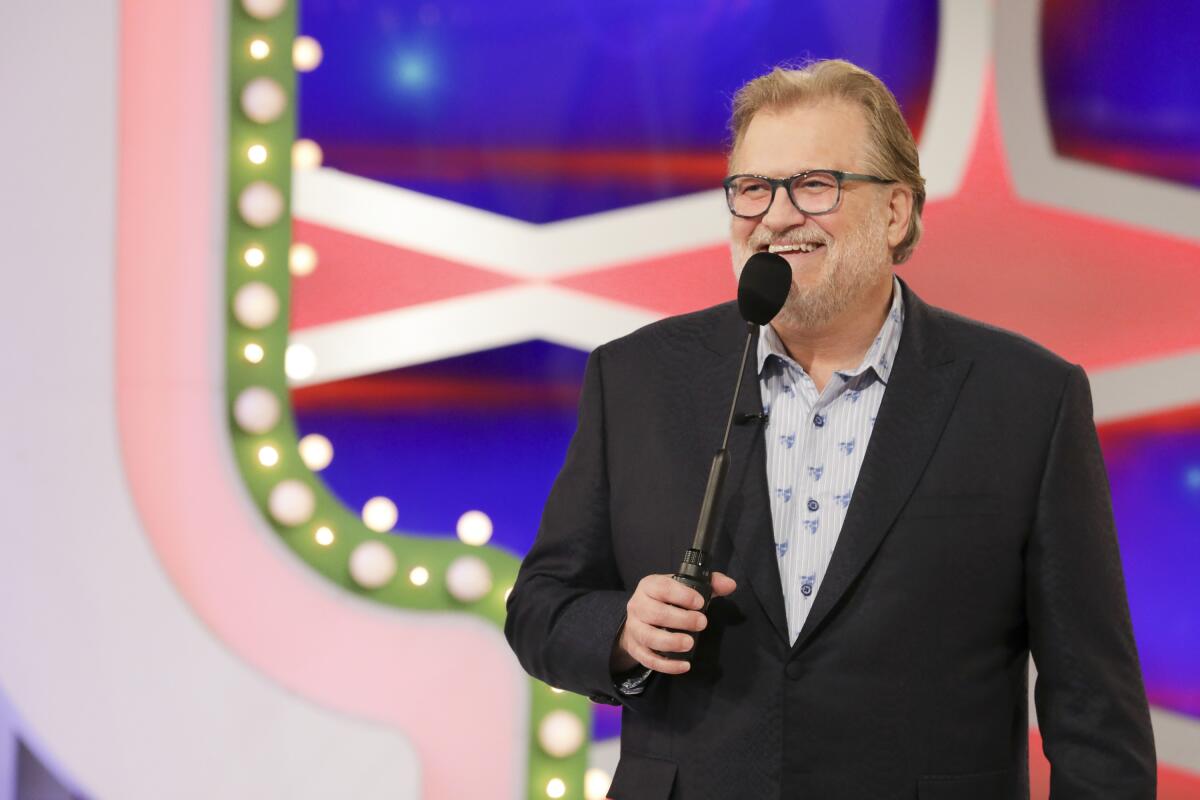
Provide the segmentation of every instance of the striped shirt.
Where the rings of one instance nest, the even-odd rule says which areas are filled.
[[[760,329],[757,353],[762,405],[769,418],[765,433],[768,483],[776,552],[791,643],[795,642],[820,588],[846,515],[900,340],[904,315],[899,282],[894,277],[891,310],[862,361],[855,370],[834,372],[820,394],[808,373],[789,355],[773,328],[768,325]]]

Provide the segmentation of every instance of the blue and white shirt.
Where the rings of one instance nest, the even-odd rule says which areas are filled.
[[[879,333],[856,369],[834,373],[820,394],[804,368],[789,356],[773,327],[761,327],[757,352],[762,405],[769,418],[765,429],[767,473],[776,552],[791,643],[795,642],[819,591],[850,504],[858,476],[899,344],[904,316],[900,285],[894,276],[892,305]]]

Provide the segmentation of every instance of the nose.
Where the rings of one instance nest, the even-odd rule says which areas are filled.
[[[762,219],[760,224],[775,232],[780,232],[804,224],[806,217],[792,202],[785,187],[777,186],[770,207]]]

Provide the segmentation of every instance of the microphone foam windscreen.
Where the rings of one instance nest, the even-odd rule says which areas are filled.
[[[738,290],[738,301],[740,313],[746,321],[760,325],[768,324],[778,313],[788,297],[792,279],[791,267],[781,255],[760,251],[749,258],[741,273]]]

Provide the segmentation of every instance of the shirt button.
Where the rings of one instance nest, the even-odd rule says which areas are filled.
[[[825,416],[818,414],[814,418],[813,422],[815,426],[819,428],[824,426],[825,422]]]
[[[787,664],[785,670],[787,677],[793,680],[798,680],[802,677],[803,671],[801,664],[797,662],[793,661]]]
[[[809,511],[814,512],[818,510],[820,506],[818,502],[814,498],[810,498],[807,502],[807,507]]]

